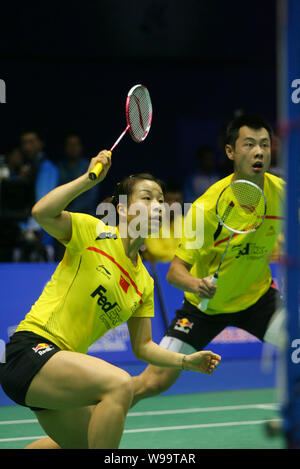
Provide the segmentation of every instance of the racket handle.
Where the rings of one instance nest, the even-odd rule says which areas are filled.
[[[89,179],[94,181],[95,180],[98,178],[103,168],[103,167],[102,163],[98,162],[96,164],[93,169],[89,174]]]
[[[209,298],[205,298],[199,303],[198,308],[202,311],[206,311],[207,307],[208,304],[210,300]],[[218,277],[217,276],[213,276],[212,278],[211,276],[211,280],[216,286],[218,279]]]
[[[97,162],[99,163],[96,163],[93,169],[89,174],[89,179],[94,181],[95,180],[99,177],[100,173],[102,172],[103,166],[101,162]],[[109,152],[111,157],[111,149]]]

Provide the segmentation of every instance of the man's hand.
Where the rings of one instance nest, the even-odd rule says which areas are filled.
[[[189,355],[185,355],[183,362],[183,369],[192,371],[201,372],[207,374],[212,374],[215,370],[219,364],[221,360],[221,356],[210,351],[201,351]]]
[[[201,298],[209,298],[209,299],[213,298],[216,292],[217,286],[212,282],[212,278],[211,276],[200,279],[196,278],[195,278],[193,282],[194,282],[194,292],[198,294]]]

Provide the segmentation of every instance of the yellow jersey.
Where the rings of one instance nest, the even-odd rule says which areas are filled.
[[[263,189],[267,206],[266,218],[256,232],[245,234],[234,234],[232,238],[220,270],[217,287],[216,294],[209,302],[205,314],[212,315],[237,312],[245,309],[257,302],[260,297],[268,290],[272,281],[269,263],[278,235],[282,231],[283,219],[282,212],[284,200],[284,182],[281,178],[265,172]],[[203,211],[203,242],[202,247],[195,249],[188,248],[192,236],[186,237],[186,231],[176,251],[175,255],[192,266],[190,273],[197,278],[202,278],[213,275],[217,269],[230,235],[229,230],[219,225],[215,212],[217,199],[222,190],[233,181],[233,173],[213,185],[200,197],[193,203],[187,215],[196,227],[195,214],[196,208],[202,205]],[[185,299],[198,308],[201,298],[197,294],[185,291]]]
[[[72,236],[69,242],[65,243],[66,249],[64,256],[37,301],[15,331],[30,331],[40,335],[52,341],[62,349],[86,353],[90,345],[96,341],[108,331],[120,325],[131,317],[154,317],[154,283],[138,254],[136,267],[126,255],[120,235],[117,227],[107,226],[100,220],[89,215],[70,212],[72,223]]]
[[[175,253],[177,247],[179,243],[182,236],[183,230],[183,218],[181,215],[177,215],[169,224],[163,224],[159,232],[158,236],[150,236],[146,238],[144,243],[146,251],[142,254],[145,260],[160,262],[169,262],[173,260]]]

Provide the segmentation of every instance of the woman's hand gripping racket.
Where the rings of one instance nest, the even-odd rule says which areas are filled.
[[[217,284],[220,269],[232,238],[234,234],[245,234],[254,232],[260,227],[264,220],[266,215],[266,201],[263,191],[255,184],[246,180],[236,180],[224,189],[219,196],[216,205],[216,215],[220,224],[230,231],[230,235],[217,270],[211,279],[214,284]],[[199,303],[198,307],[201,311],[205,311],[210,300],[206,298]]]
[[[127,96],[125,110],[127,125],[125,129],[110,149],[110,154],[128,131],[135,142],[142,142],[147,136],[150,130],[152,119],[152,104],[148,90],[144,85],[138,84],[131,88]],[[100,174],[102,170],[102,163],[97,163],[89,174],[90,180],[95,180]]]

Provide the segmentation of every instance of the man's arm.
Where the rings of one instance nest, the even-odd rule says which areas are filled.
[[[212,282],[210,277],[206,277],[201,279],[197,278],[190,274],[190,270],[192,267],[192,265],[185,262],[181,259],[179,257],[175,256],[170,266],[167,276],[167,281],[173,286],[183,291],[188,292],[196,293],[202,298],[211,298],[214,296],[217,287]]]

